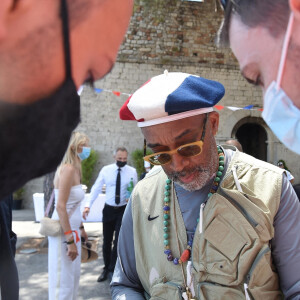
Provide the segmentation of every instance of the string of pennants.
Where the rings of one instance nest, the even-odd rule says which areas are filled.
[[[215,105],[214,108],[220,111],[226,108],[233,111],[242,110],[254,110],[263,111],[263,108],[258,108],[253,106],[255,105],[250,105],[243,107],[225,106],[219,105]],[[119,97],[122,95],[131,96],[131,94],[121,92],[117,91],[110,90],[98,88],[94,88],[95,93],[99,94],[103,92],[109,92]],[[79,87],[81,88],[78,91],[79,96],[82,93],[83,87]]]
[[[215,105],[214,108],[218,109],[216,110],[221,110],[225,108],[225,106],[228,110],[229,109],[233,111],[242,110],[257,110],[262,112],[263,110],[263,108],[258,108],[253,106],[255,105],[250,105],[243,107],[237,107],[229,106]]]

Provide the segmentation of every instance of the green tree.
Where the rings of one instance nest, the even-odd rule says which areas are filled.
[[[88,187],[88,191],[89,191],[93,184],[92,179],[94,173],[95,167],[97,163],[99,156],[98,152],[92,149],[89,157],[86,159],[82,161],[82,184],[86,185]]]
[[[131,156],[133,161],[133,164],[137,171],[138,177],[139,179],[140,175],[144,172],[144,161],[143,159],[144,155],[144,151],[141,149],[136,149],[136,150],[132,152]],[[152,151],[147,149],[146,154],[148,155],[153,153]]]

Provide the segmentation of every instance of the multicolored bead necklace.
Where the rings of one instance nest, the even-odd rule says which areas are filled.
[[[170,216],[170,205],[169,207],[170,200],[171,180],[168,178],[166,181],[164,196],[164,204],[163,208],[164,216],[164,229],[163,227],[164,233],[164,252],[167,256],[167,260],[172,262],[176,265],[181,264],[189,260],[191,253],[192,246],[193,242],[193,239],[196,228],[194,228],[194,232],[191,236],[191,238],[188,242],[186,248],[181,255],[180,258],[173,257],[172,252],[170,248],[169,236]],[[218,145],[217,147],[219,159],[219,163],[218,170],[214,179],[212,186],[208,195],[208,199],[217,191],[224,169],[224,155],[223,150]],[[196,222],[199,223],[199,217]]]

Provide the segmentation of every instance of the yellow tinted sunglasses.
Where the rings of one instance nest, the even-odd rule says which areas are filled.
[[[204,122],[202,134],[200,141],[195,142],[182,145],[175,149],[170,151],[160,152],[151,154],[144,157],[144,160],[149,162],[154,165],[163,165],[171,162],[172,158],[172,155],[176,153],[184,157],[191,157],[196,156],[201,154],[203,146],[205,134],[207,119],[207,113],[206,115],[205,122]]]

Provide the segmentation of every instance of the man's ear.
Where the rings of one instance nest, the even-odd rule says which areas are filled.
[[[219,114],[217,112],[213,111],[214,112],[209,113],[209,120],[211,127],[213,135],[216,135],[218,131],[219,123]]]

